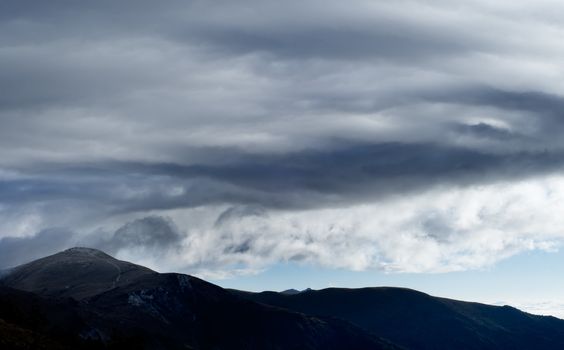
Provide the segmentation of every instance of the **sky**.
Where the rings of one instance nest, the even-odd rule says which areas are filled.
[[[564,138],[564,23],[564,5],[560,1],[334,0],[147,1],[0,0],[0,268],[10,267],[74,246],[89,246],[157,270],[190,273],[226,287],[263,290],[390,285],[410,287],[441,296],[493,303],[510,303],[529,311],[564,316]]]

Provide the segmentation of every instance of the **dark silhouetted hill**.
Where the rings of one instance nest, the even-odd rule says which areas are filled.
[[[351,322],[378,336],[385,338],[409,349],[564,349],[564,321],[553,317],[532,315],[508,306],[494,306],[435,297],[414,290],[399,288],[382,287],[378,288],[347,289],[332,288],[315,291],[311,290],[293,294],[271,292],[253,293],[232,290],[233,294],[261,303],[320,317],[334,317]]]
[[[219,287],[194,277],[181,274],[161,274],[140,266],[117,260],[100,251],[84,248],[75,248],[14,268],[0,280],[0,333],[9,344],[2,348],[23,348],[75,349],[81,348],[146,349],[398,349],[391,344],[343,320],[311,316],[253,302],[237,296]]]

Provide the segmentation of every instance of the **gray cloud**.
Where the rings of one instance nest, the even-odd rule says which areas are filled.
[[[51,228],[43,230],[30,237],[5,237],[0,240],[0,268],[8,268],[16,266],[47,255],[53,254],[63,249],[71,247],[74,233],[66,229]]]
[[[114,255],[133,253],[139,256],[143,256],[147,259],[159,259],[178,250],[180,244],[185,237],[170,219],[158,216],[148,216],[128,222],[113,232],[105,231],[101,229],[85,233],[80,233],[63,228],[48,228],[26,237],[5,237],[0,240],[0,269],[13,267],[26,262],[49,255],[74,246],[87,246],[97,248]]]
[[[502,129],[485,123],[479,123],[470,125],[464,124],[458,124],[454,126],[454,129],[462,134],[467,135],[474,136],[480,138],[488,138],[502,140],[508,140],[514,138],[520,138],[520,135],[517,135],[507,130]]]
[[[182,208],[225,203],[255,205],[272,208],[297,209],[329,207],[381,200],[393,195],[415,193],[439,186],[465,186],[522,179],[559,171],[563,166],[561,153],[520,151],[507,154],[490,153],[461,147],[448,147],[432,144],[385,143],[381,144],[353,144],[327,150],[314,150],[283,154],[255,155],[233,152],[232,160],[217,164],[137,163],[94,163],[69,169],[53,167],[46,172],[51,179],[7,180],[0,183],[1,202],[14,205],[45,201],[92,202],[102,204],[115,213]],[[484,133],[507,136],[503,132],[490,127],[469,127],[472,133]]]
[[[221,226],[234,220],[238,220],[244,217],[263,217],[267,214],[266,210],[262,207],[258,206],[234,206],[227,209],[220,214],[215,222],[215,226]]]
[[[162,255],[167,253],[176,248],[176,245],[181,241],[183,237],[173,223],[165,218],[157,216],[152,216],[135,220],[126,224],[115,231],[115,233],[109,237],[105,238],[92,237],[92,239],[97,239],[98,241],[91,242],[89,245],[99,248],[111,254],[118,254],[121,250],[136,249],[141,249],[144,253],[154,255]]]
[[[197,235],[207,234],[226,244],[213,243],[227,256],[246,257],[242,265],[253,266],[252,255],[263,256],[276,245],[268,230],[284,235],[269,223],[284,213],[299,215],[303,230],[292,249],[276,255],[279,259],[322,262],[325,252],[335,252],[345,245],[343,237],[331,236],[336,249],[309,250],[307,213],[335,208],[348,209],[392,203],[399,198],[427,196],[491,186],[548,181],[562,170],[563,53],[561,17],[564,7],[557,4],[500,1],[493,4],[477,0],[461,4],[444,1],[287,1],[169,1],[157,4],[151,1],[52,1],[45,3],[6,0],[0,4],[0,181],[0,236],[17,246],[41,241],[45,228],[62,226],[82,236],[97,231],[106,241],[91,241],[112,252],[133,252],[156,247],[155,255],[178,242],[198,242]],[[448,234],[420,233],[420,237],[437,237],[438,242],[465,242],[468,233],[442,217],[422,213],[416,220],[415,231],[453,231]],[[378,251],[377,263],[344,263],[347,267],[402,264],[394,248],[370,237],[365,239]],[[205,211],[209,229],[189,230],[190,223],[175,225],[161,218],[200,210]],[[222,229],[240,221],[263,225],[261,233],[226,234]],[[221,266],[203,258],[185,264],[191,266]],[[224,259],[226,266],[237,266],[242,261]],[[398,234],[404,227],[399,224],[389,228]],[[531,205],[522,200],[523,211]],[[68,241],[52,239],[62,246]],[[318,219],[309,215],[311,226]],[[20,256],[33,256],[17,249]]]

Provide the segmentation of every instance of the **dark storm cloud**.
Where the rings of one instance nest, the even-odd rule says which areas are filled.
[[[123,94],[152,85],[157,88],[175,78],[166,74],[161,62],[148,62],[150,67],[136,61],[145,53],[134,55],[136,47],[170,45],[180,48],[196,48],[206,53],[205,60],[220,60],[257,53],[269,54],[255,66],[259,74],[273,74],[271,63],[281,66],[290,65],[282,73],[292,75],[308,74],[300,64],[312,59],[337,60],[335,71],[350,64],[383,64],[384,60],[423,70],[436,67],[425,59],[463,56],[478,51],[494,50],[503,45],[494,38],[464,28],[464,16],[452,10],[452,18],[443,12],[416,2],[404,2],[405,10],[381,3],[375,8],[364,2],[357,7],[316,1],[290,2],[285,6],[270,1],[264,2],[246,1],[234,4],[230,2],[169,1],[164,5],[148,2],[85,2],[59,1],[40,4],[5,0],[2,6],[2,25],[5,34],[0,37],[10,49],[0,53],[0,77],[5,88],[0,100],[0,108],[26,108],[64,105],[98,107],[114,103]],[[346,106],[357,92],[352,91],[347,95],[326,95],[326,102],[343,100],[339,105]],[[415,17],[404,13],[420,9],[430,17]],[[182,57],[171,58],[167,63],[174,66],[182,62]],[[110,47],[122,48],[128,54],[108,52]],[[379,80],[369,84],[382,84]]]
[[[210,165],[200,164],[112,162],[58,169],[54,167],[44,173],[59,180],[0,181],[0,202],[18,204],[42,201],[67,201],[100,203],[111,209],[104,214],[195,207],[205,205],[226,203],[250,205],[248,214],[259,214],[258,208],[302,209],[360,203],[372,200],[382,201],[389,195],[415,193],[429,190],[437,186],[462,186],[518,179],[561,170],[564,162],[562,154],[546,152],[519,152],[507,154],[486,153],[466,148],[445,147],[437,144],[414,144],[388,143],[384,144],[351,144],[328,150],[306,151],[280,155],[234,154],[221,164]],[[507,135],[496,129],[484,126],[473,126],[469,130],[490,136]],[[217,219],[219,223],[227,219],[229,212]]]
[[[480,123],[471,125],[462,124],[458,124],[453,127],[456,131],[461,133],[461,134],[474,136],[482,138],[488,138],[502,140],[508,140],[514,138],[519,138],[520,136],[503,129],[497,128],[493,126],[486,123]]]
[[[461,4],[444,1],[243,1],[33,1],[0,1],[0,231],[0,237],[15,236],[1,243],[0,247],[30,247],[52,235],[54,244],[65,245],[64,234],[44,233],[44,228],[64,226],[83,233],[109,222],[120,230],[103,230],[106,241],[91,241],[110,251],[143,251],[154,247],[163,252],[182,240],[179,229],[161,216],[181,210],[210,210],[210,225],[218,232],[239,221],[259,222],[277,233],[270,211],[300,214],[325,208],[382,204],[394,198],[446,193],[476,185],[505,184],[551,176],[562,171],[564,146],[561,136],[564,105],[562,60],[564,27],[558,25],[564,6],[500,1],[493,4],[475,0]],[[270,241],[263,248],[260,234],[250,228],[223,246],[212,241],[221,254],[262,254],[277,245]],[[425,213],[422,228],[431,231],[446,231],[455,226],[447,218],[431,219]],[[291,240],[281,258],[316,255],[301,252]],[[193,244],[208,244],[203,237],[193,237]],[[334,237],[335,246],[341,246],[341,238]],[[306,232],[308,220],[300,218]]]
[[[558,169],[562,163],[560,154],[539,153],[491,154],[463,148],[445,147],[433,144],[415,144],[387,143],[353,145],[343,148],[326,151],[307,151],[282,155],[249,156],[232,164],[227,163],[219,166],[204,166],[196,165],[184,166],[176,164],[131,165],[131,169],[179,178],[208,178],[268,193],[300,191],[337,194],[358,193],[368,190],[377,195],[383,193],[420,188],[451,179],[454,182],[494,180],[497,172],[527,175],[536,171],[543,172]]]
[[[416,57],[422,58],[459,53],[470,49],[468,43],[451,34],[434,32],[426,29],[424,25],[417,27],[404,23],[398,23],[382,18],[363,25],[347,23],[319,23],[312,25],[298,24],[292,27],[283,27],[273,28],[267,25],[258,27],[241,28],[237,27],[214,28],[200,33],[208,43],[212,43],[214,48],[228,53],[245,53],[256,52],[270,54],[283,59],[302,59],[315,58],[341,60],[373,59],[411,61]],[[190,38],[190,33],[185,37]],[[177,37],[178,41],[183,38]]]
[[[530,112],[532,117],[547,118],[561,122],[564,120],[564,96],[540,91],[511,91],[487,87],[470,87],[453,91],[432,93],[427,98],[437,101],[441,101],[459,104],[467,104],[481,106],[488,106],[504,110]]]
[[[300,68],[311,59],[337,60],[334,65],[321,69],[320,77],[332,69],[336,72],[352,63],[376,69],[382,61],[401,62],[400,69],[437,70],[436,65],[422,59],[433,57],[462,57],[474,52],[510,50],[492,35],[478,34],[465,27],[464,14],[441,3],[432,6],[416,2],[404,2],[402,8],[382,3],[374,4],[359,2],[356,7],[314,1],[289,3],[283,6],[274,2],[245,2],[235,5],[229,2],[170,1],[163,5],[147,2],[87,2],[58,1],[30,6],[27,1],[7,1],[2,3],[3,50],[0,58],[3,93],[0,99],[0,109],[32,110],[23,114],[6,113],[1,117],[6,128],[3,137],[12,147],[22,135],[28,148],[39,147],[49,149],[54,145],[62,143],[53,153],[66,153],[81,137],[91,144],[104,144],[104,119],[125,127],[147,123],[151,128],[154,116],[141,114],[127,105],[140,102],[130,96],[151,86],[158,90],[170,84],[179,75],[166,71],[163,63],[175,66],[184,61],[181,54],[153,60],[136,60],[147,52],[134,55],[135,50],[147,44],[158,48],[162,45],[202,49],[206,58],[217,60],[257,53],[270,54],[256,59],[251,69],[262,78],[276,80],[279,74],[290,75],[289,89],[271,91],[275,95],[258,97],[254,102],[267,109],[265,113],[275,120],[278,114],[343,112],[348,113],[373,113],[413,104],[421,100],[529,112],[544,123],[546,118],[556,123],[562,106],[561,97],[544,91],[516,92],[494,88],[461,88],[455,91],[434,82],[423,90],[411,87],[384,92],[359,90],[357,86],[380,85],[380,81],[360,80],[349,88],[324,91],[321,85],[305,89],[297,85],[313,74]],[[298,159],[281,159],[275,165],[261,160],[247,160],[241,164],[201,167],[196,164],[185,166],[181,171],[242,187],[273,188],[311,188],[348,187],[358,174],[386,178],[380,165],[369,164],[359,172],[360,163],[349,164],[354,170],[340,171],[315,158],[310,167],[303,167]],[[38,130],[45,122],[35,114],[53,109],[69,108],[88,109],[93,116],[56,119],[61,126],[52,136]],[[28,193],[49,197],[57,186],[45,179],[35,184],[8,183],[12,190],[4,190],[7,195],[24,199]],[[164,129],[177,124],[184,128],[200,123],[197,116],[203,112],[188,105],[171,106],[189,118],[165,117],[158,124]],[[89,134],[88,127],[65,130],[65,124],[74,124],[73,119],[97,119],[113,108],[119,114],[100,120],[101,133]],[[452,173],[451,167],[430,165],[420,167],[423,173]],[[268,133],[293,135],[290,124],[275,130],[268,129]],[[329,170],[345,181],[342,185],[323,178]],[[131,144],[147,149],[160,142],[135,140]],[[403,169],[389,168],[401,175],[406,169],[401,149],[399,155]],[[481,127],[470,130],[492,136],[495,131]],[[400,136],[392,142],[409,147],[409,139]],[[318,140],[335,135],[320,130],[316,136]],[[419,10],[429,17],[408,15],[409,10]],[[475,153],[487,162],[491,156],[481,150]],[[437,152],[451,157],[447,144]],[[172,155],[172,164],[183,162],[178,155]],[[340,137],[354,139],[358,136],[350,132]],[[228,123],[223,126],[227,132],[237,126]],[[221,120],[229,117],[229,113],[223,116],[211,111]],[[347,160],[335,154],[334,162]],[[481,167],[470,161],[470,170]],[[278,73],[269,63],[282,67]],[[255,172],[266,180],[257,182]],[[364,149],[360,147],[358,157],[364,157]],[[315,185],[307,178],[320,178]],[[168,108],[165,100],[160,107],[163,111]],[[157,106],[160,95],[153,95]],[[408,121],[418,116],[403,116]],[[192,67],[181,72],[189,75]],[[429,94],[429,89],[443,92]],[[211,113],[204,108],[203,117]],[[475,20],[489,22],[486,17]],[[419,160],[426,163],[426,155]]]
[[[25,22],[38,25],[43,31],[24,31],[21,38],[5,38],[11,40],[37,38],[47,39],[78,38],[98,39],[109,36],[114,38],[149,35],[189,44],[195,41],[198,45],[211,46],[216,50],[240,53],[265,52],[289,58],[313,57],[336,58],[373,57],[414,59],[412,54],[427,55],[437,55],[468,50],[478,43],[488,42],[452,22],[421,17],[414,21],[412,16],[404,16],[399,9],[381,4],[380,11],[362,12],[367,3],[354,7],[318,1],[291,1],[283,5],[270,1],[243,1],[236,4],[228,1],[207,2],[195,1],[167,1],[165,5],[147,1],[123,1],[118,3],[109,1],[79,3],[68,1],[56,1],[45,4],[39,4],[16,1],[5,1],[0,8],[8,28],[21,26],[25,28]],[[415,8],[418,4],[406,2],[406,9]],[[74,31],[61,34],[62,28],[72,27]]]

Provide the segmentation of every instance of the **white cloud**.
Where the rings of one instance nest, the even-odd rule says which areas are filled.
[[[238,273],[246,274],[260,271],[275,263],[289,261],[326,267],[365,270],[373,269],[394,272],[432,273],[484,268],[513,255],[532,250],[556,251],[564,239],[560,213],[564,210],[564,176],[551,176],[508,183],[435,190],[408,197],[399,196],[386,201],[343,208],[309,210],[305,211],[274,211],[239,210],[240,216],[232,215],[218,223],[214,220],[224,211],[225,207],[203,207],[191,210],[178,210],[166,212],[176,223],[185,236],[177,253],[150,263],[155,267],[166,270],[180,270],[206,277],[231,276]],[[141,262],[148,261],[142,256],[127,256]]]

